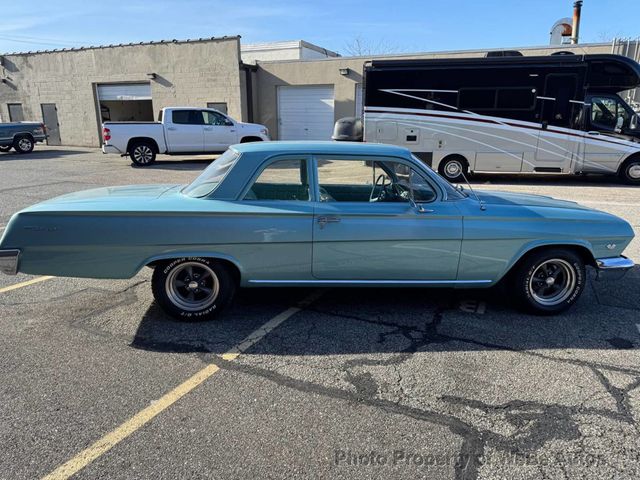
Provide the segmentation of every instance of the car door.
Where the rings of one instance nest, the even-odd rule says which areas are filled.
[[[304,155],[286,155],[273,158],[264,163],[241,194],[238,201],[242,214],[234,217],[232,229],[243,233],[242,243],[231,247],[238,250],[237,256],[243,258],[243,264],[249,284],[269,284],[283,282],[296,282],[312,280],[311,268],[313,206],[311,200],[312,192],[310,188],[309,171],[310,158]]]
[[[168,151],[171,153],[200,153],[204,151],[204,119],[201,111],[193,109],[172,109],[169,116],[172,118],[165,119],[165,128]]]
[[[224,151],[231,145],[237,143],[238,139],[238,134],[236,125],[229,118],[218,112],[213,110],[205,110],[202,112],[204,120],[204,147],[206,152],[213,152]]]
[[[404,281],[448,282],[456,279],[462,239],[462,217],[454,202],[443,201],[443,193],[406,159],[354,158],[334,156],[317,156],[315,160],[317,188],[313,227],[313,277],[323,280],[356,281],[360,280],[389,282]],[[412,204],[407,196],[398,198],[381,198],[383,181],[388,185],[391,176],[399,177],[398,172],[406,172],[416,190],[421,190],[419,205]]]

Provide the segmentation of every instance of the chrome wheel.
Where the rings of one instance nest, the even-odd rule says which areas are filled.
[[[628,168],[627,173],[628,177],[634,180],[639,180],[640,178],[640,164],[635,163],[637,164],[633,164]]]
[[[463,167],[462,163],[458,160],[451,160],[446,163],[444,170],[447,177],[452,178],[456,178],[461,175],[463,171]]]
[[[32,149],[33,145],[31,140],[27,138],[23,138],[18,141],[18,146],[20,150],[24,151],[28,151]]]
[[[550,259],[537,266],[529,281],[529,291],[534,300],[540,304],[546,306],[554,306],[560,304],[569,298],[576,288],[577,278],[576,272],[573,266],[568,262],[562,259]]]
[[[153,152],[151,148],[147,145],[139,145],[134,148],[133,155],[135,162],[141,164],[147,164],[151,162],[153,158]]]
[[[178,307],[186,311],[194,312],[206,309],[212,305],[218,297],[220,286],[218,278],[214,271],[208,266],[202,263],[196,262],[186,262],[171,271],[166,280],[165,285],[166,294],[171,302]]]

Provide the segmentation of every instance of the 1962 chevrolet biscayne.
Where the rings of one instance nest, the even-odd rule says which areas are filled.
[[[238,286],[386,286],[489,287],[504,279],[521,305],[533,313],[552,314],[566,309],[577,300],[584,288],[586,265],[605,271],[623,271],[635,265],[621,254],[635,234],[628,223],[612,215],[548,197],[508,193],[477,193],[452,186],[403,148],[385,145],[318,142],[275,142],[234,145],[189,185],[154,185],[103,188],[65,195],[30,207],[13,216],[0,242],[0,269],[4,272],[99,278],[130,278],[145,266],[153,267],[152,288],[157,302],[172,316],[184,320],[212,319],[228,304]]]

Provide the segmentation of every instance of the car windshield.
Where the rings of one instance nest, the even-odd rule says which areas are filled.
[[[456,199],[463,198],[468,196],[464,191],[463,193],[461,185],[459,188],[449,182],[444,178],[436,173],[433,169],[427,165],[427,167],[430,172],[432,177],[436,179],[444,189],[446,191],[448,199]],[[424,162],[414,155],[411,156],[416,162],[421,164],[426,165]]]
[[[202,197],[211,193],[222,180],[235,164],[240,155],[235,150],[229,149],[205,169],[193,182],[183,189],[182,193],[192,197]]]

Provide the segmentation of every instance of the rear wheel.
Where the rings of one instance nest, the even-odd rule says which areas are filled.
[[[585,279],[585,266],[581,257],[572,251],[564,249],[555,249],[535,252],[522,259],[514,273],[512,289],[521,307],[530,312],[541,315],[552,315],[564,311],[577,301],[584,289]]]
[[[32,138],[28,136],[24,135],[25,136],[16,137],[13,144],[13,148],[19,153],[23,154],[32,152],[34,148],[34,142]]]
[[[623,164],[619,172],[619,176],[625,183],[632,184],[640,184],[640,157],[636,157],[629,160]]]
[[[452,155],[442,160],[439,165],[438,170],[439,174],[451,182],[459,182],[464,180],[463,174],[464,175],[468,174],[468,164],[465,158],[459,155]]]
[[[156,266],[152,278],[152,288],[155,299],[165,312],[180,321],[205,321],[214,319],[232,300],[236,287],[236,282],[227,268],[222,264],[211,259],[199,257],[189,257],[172,260]]]
[[[149,142],[144,141],[140,141],[132,144],[129,149],[129,154],[131,159],[135,165],[140,166],[148,166],[154,163],[156,159],[156,151],[154,146]]]

